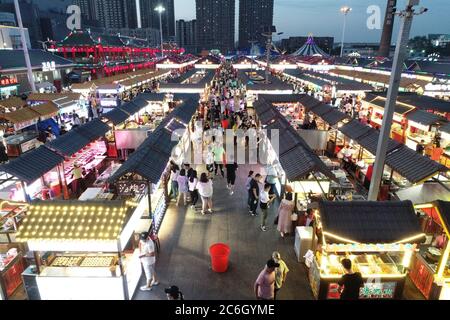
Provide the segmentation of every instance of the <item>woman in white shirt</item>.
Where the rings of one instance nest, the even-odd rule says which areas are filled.
[[[202,173],[200,179],[200,180],[197,185],[197,188],[202,200],[202,215],[203,215],[208,211],[210,212],[208,213],[213,213],[212,205],[213,187],[212,180],[208,178],[207,174],[206,173]]]
[[[199,197],[199,194],[197,188],[198,180],[197,175],[197,171],[194,170],[192,173],[191,177],[189,177],[188,184],[190,194],[191,198],[191,208],[194,210]]]
[[[183,205],[187,205],[188,189],[188,178],[186,174],[186,170],[185,169],[181,169],[177,179],[179,191],[179,196],[177,201],[177,205],[178,207],[180,203],[182,198],[183,198]]]
[[[178,181],[177,181],[180,169],[178,165],[173,162],[171,164],[171,173],[170,177],[171,183],[171,196],[176,200],[178,196]]]

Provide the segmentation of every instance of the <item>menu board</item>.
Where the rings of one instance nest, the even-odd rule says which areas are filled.
[[[316,259],[314,259],[309,270],[309,278],[310,284],[313,294],[316,299],[318,299],[320,286],[320,270],[317,263]]]

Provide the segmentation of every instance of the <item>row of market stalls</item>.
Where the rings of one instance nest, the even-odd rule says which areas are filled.
[[[15,268],[15,273],[21,274],[24,268],[23,279],[29,300],[74,299],[107,299],[116,300],[131,299],[141,276],[137,234],[144,231],[158,232],[168,201],[169,160],[181,161],[175,155],[186,149],[189,139],[187,135],[181,135],[179,141],[172,140],[172,133],[187,128],[198,107],[199,95],[184,95],[176,98],[178,102],[176,107],[148,136],[123,165],[115,163],[108,169],[99,169],[94,183],[85,181],[90,186],[77,200],[65,201],[35,201],[30,204],[8,202],[9,218],[17,217],[18,222],[8,235],[9,243],[4,252],[15,247],[19,252],[15,261],[22,261]],[[68,133],[70,139],[56,141],[26,154],[2,167],[2,171],[7,171],[25,184],[41,178],[54,170],[60,176],[54,178],[61,181],[63,172],[70,172],[69,165],[77,160],[85,169],[91,167],[90,163],[82,162],[85,157],[76,151],[91,141],[88,148],[100,143],[97,137],[104,136],[113,126],[125,121],[130,116],[120,116],[119,111],[133,112],[141,109],[140,104],[161,100],[163,95],[144,95],[132,103],[126,104],[109,114],[113,119],[106,121],[97,119]],[[5,272],[16,265],[5,260]],[[26,260],[22,257],[27,251],[33,252]],[[101,161],[102,156],[96,155],[93,161]],[[37,163],[32,169],[27,163]],[[7,297],[15,290],[9,289]],[[26,243],[27,249],[21,243]]]
[[[35,150],[24,153],[18,158],[4,165],[3,172],[7,173],[9,178],[2,182],[2,198],[11,200],[42,199],[47,189],[51,189],[55,199],[61,195],[66,199],[70,197],[69,189],[74,191],[71,185],[73,181],[72,172],[75,163],[81,165],[86,171],[86,180],[93,182],[100,179],[99,172],[106,168],[106,176],[115,166],[109,166],[105,158],[125,158],[129,152],[135,150],[146,138],[149,132],[155,129],[164,119],[165,115],[185,98],[181,96],[167,96],[163,94],[142,94],[137,98],[106,114],[104,118],[94,120],[76,128]],[[28,170],[27,164],[31,162],[43,163],[32,170]]]
[[[73,92],[82,94],[86,99],[92,95],[96,95],[95,96],[101,106],[106,109],[111,109],[119,106],[122,100],[126,100],[129,96],[133,97],[146,89],[154,89],[154,82],[166,78],[170,75],[170,70],[146,70],[140,70],[125,74],[104,78],[98,80],[72,85],[71,90]]]
[[[380,132],[338,111],[334,108],[308,95],[295,95],[288,99],[281,95],[275,99],[269,96],[260,96],[258,101],[255,105],[256,110],[263,105],[269,110],[276,108],[288,119],[291,125],[297,128],[303,137],[314,150],[323,151],[332,158],[336,158],[341,151],[350,155],[350,160],[346,165],[346,169],[352,173],[356,180],[367,187],[369,186]],[[384,181],[393,183],[384,189],[384,198],[388,196],[389,191],[394,192],[399,189],[407,187],[413,184],[421,183],[448,171],[448,168],[441,164],[417,153],[406,146],[390,138],[388,151]],[[317,121],[317,130],[302,130],[305,119],[310,117],[308,113],[313,114]],[[346,173],[337,175],[345,178]],[[329,158],[325,161],[329,163]]]
[[[309,89],[321,92],[324,99],[330,100],[333,98],[340,98],[344,95],[350,95],[363,96],[366,92],[370,92],[375,89],[372,85],[330,75],[327,73],[322,73],[311,71],[306,71],[299,69],[292,69],[288,70],[284,70],[283,75],[288,80],[307,85]]]
[[[385,201],[378,202],[356,201],[356,196],[350,201],[337,197],[332,201],[326,201],[331,193],[336,179],[341,187],[345,189],[345,183],[337,170],[323,157],[317,157],[303,138],[292,138],[298,135],[280,111],[283,105],[294,106],[298,104],[313,106],[311,111],[321,115],[331,123],[336,124],[347,117],[334,109],[325,113],[326,106],[315,99],[305,95],[277,96],[261,95],[255,105],[255,109],[262,127],[268,130],[279,128],[281,145],[278,153],[280,162],[279,169],[288,184],[295,187],[297,209],[316,207],[316,220],[313,228],[308,228],[298,231],[300,240],[296,247],[300,261],[309,249],[314,254],[306,255],[306,263],[309,269],[309,280],[314,296],[318,299],[339,299],[338,282],[344,272],[339,262],[344,258],[350,258],[356,271],[360,271],[366,283],[360,291],[360,299],[398,299],[402,298],[406,277],[410,278],[427,299],[448,299],[450,272],[448,232],[448,218],[450,213],[448,205],[449,189],[441,182],[432,182],[418,185],[411,188],[424,188],[431,184],[440,189],[440,193],[433,192],[434,197],[441,197],[443,201],[430,203],[422,197],[414,201]],[[402,151],[400,156],[394,161],[399,171],[413,181],[419,181],[422,177],[439,171],[432,161],[424,157],[416,157],[414,152]],[[320,176],[309,175],[310,180],[302,178],[309,170],[321,172]],[[407,199],[412,195],[410,188],[398,191]],[[378,141],[370,138],[362,143],[373,151],[369,145]],[[426,208],[433,208],[435,214],[426,213]],[[296,146],[296,142],[286,145],[286,141],[302,141]],[[343,130],[350,136],[352,131]],[[368,130],[361,127],[356,127],[360,130]],[[436,224],[431,226],[432,218]],[[416,212],[420,212],[419,219]],[[393,162],[388,162],[394,167]]]
[[[174,79],[170,79],[167,83],[160,83],[158,92],[163,93],[171,93],[178,94],[176,93],[193,94],[191,93],[203,94],[210,86],[215,76],[215,70],[207,69],[198,69],[194,68],[178,77]]]

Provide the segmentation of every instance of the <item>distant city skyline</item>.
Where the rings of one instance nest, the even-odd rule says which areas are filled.
[[[369,15],[366,11],[369,5],[379,5],[382,11],[381,16],[383,21],[387,0],[275,0],[274,23],[279,31],[285,33],[276,39],[312,34],[316,36],[332,36],[337,40],[341,39],[343,18],[339,11],[341,6],[348,5],[353,9],[348,18],[347,23],[346,42],[379,42],[381,37],[381,30],[369,30],[366,26],[366,22]],[[433,33],[450,33],[448,14],[450,7],[449,0],[420,0],[420,6],[426,7],[430,10],[423,15],[415,17],[412,28],[411,37]],[[175,0],[175,14],[176,20],[180,19],[189,20],[195,19],[195,0]],[[238,27],[239,1],[236,0],[236,26],[235,39],[238,40]],[[399,24],[397,19],[395,24],[393,42],[397,38]],[[398,8],[404,8],[407,0],[398,0]]]

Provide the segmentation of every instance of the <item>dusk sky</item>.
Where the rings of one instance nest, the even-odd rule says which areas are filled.
[[[370,5],[379,5],[382,10],[382,21],[384,17],[384,13],[387,0],[275,0],[274,23],[279,31],[285,32],[282,37],[306,35],[310,33],[317,36],[334,36],[336,41],[340,41],[342,32],[343,18],[339,11],[340,6],[349,5],[354,10],[348,15],[346,42],[376,42],[380,40],[382,30],[369,30],[366,26],[366,21],[370,15],[365,12]],[[450,21],[449,17],[450,7],[450,0],[421,0],[420,6],[427,7],[430,11],[420,16],[416,16],[413,23],[412,36],[419,35],[426,35],[430,33],[450,33]],[[175,0],[176,19],[195,19],[195,0]],[[398,0],[398,8],[404,8],[407,0]],[[237,11],[238,13],[238,0],[236,0]],[[396,34],[398,29],[398,23],[396,23]]]

